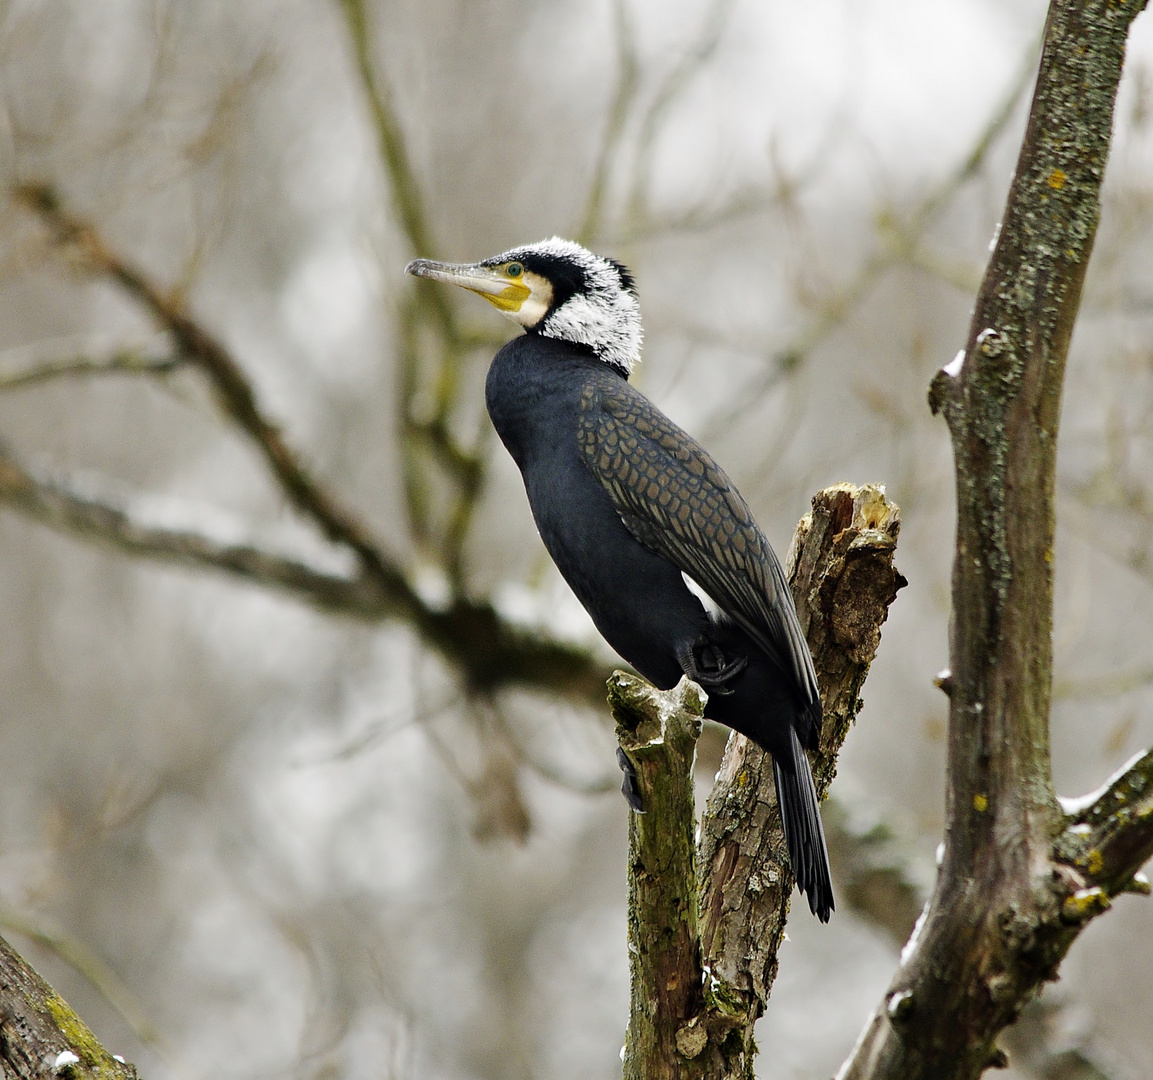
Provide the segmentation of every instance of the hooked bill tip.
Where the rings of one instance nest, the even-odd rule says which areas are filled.
[[[446,280],[459,284],[454,275],[458,275],[461,270],[472,269],[425,258],[418,258],[409,262],[405,268],[405,273],[414,276],[439,280]]]

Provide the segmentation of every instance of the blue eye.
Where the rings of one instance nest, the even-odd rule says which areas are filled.
[[[523,265],[517,262],[511,262],[506,268],[506,272],[509,277],[514,278],[521,276],[524,270]]]

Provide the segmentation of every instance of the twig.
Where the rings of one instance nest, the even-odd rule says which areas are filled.
[[[910,220],[910,228],[905,231],[917,239],[967,182],[979,174],[990,152],[1009,125],[1023,96],[1032,84],[1036,73],[1042,41],[1037,41],[1023,56],[1017,72],[1004,97],[962,164],[922,202]]]
[[[645,111],[636,141],[635,158],[629,194],[626,200],[626,218],[630,223],[625,232],[630,233],[642,232],[648,215],[646,203],[651,177],[652,154],[660,126],[677,100],[690,84],[693,78],[716,52],[728,23],[734,0],[712,0],[703,20],[702,28],[693,44],[666,75]]]
[[[446,292],[427,281],[419,281],[399,314],[400,340],[398,363],[401,387],[398,397],[404,488],[410,523],[417,542],[437,549],[450,585],[458,596],[465,592],[464,550],[469,527],[485,481],[487,428],[482,426],[471,446],[461,446],[452,433],[452,418],[459,406],[462,369],[469,349],[476,344],[476,335],[461,328]],[[413,252],[428,257],[437,254],[423,198],[389,88],[374,59],[366,0],[339,0],[353,49],[356,68],[372,118],[383,167],[387,175],[398,219]],[[431,449],[451,488],[446,523],[436,538],[419,449]],[[432,418],[417,418],[415,406],[424,386],[432,385]],[[426,352],[434,355],[435,371],[427,362]],[[430,346],[425,329],[431,329],[433,341]]]
[[[413,169],[398,117],[394,110],[391,96],[386,81],[378,75],[372,52],[372,42],[365,0],[338,0],[348,28],[358,73],[369,105],[382,159],[388,172],[395,206],[400,223],[413,250],[427,257],[433,257],[437,251],[427,224],[428,218],[424,208],[421,188]],[[429,290],[429,302],[436,310],[446,328],[453,325],[453,316],[448,302],[433,290]]]
[[[639,82],[639,66],[633,37],[624,0],[615,0],[613,8],[616,47],[617,79],[613,97],[609,107],[605,129],[589,188],[584,216],[576,235],[577,241],[587,246],[595,243],[604,218],[604,199],[613,168],[619,154],[630,109],[635,99]]]
[[[583,795],[600,795],[618,789],[621,784],[614,768],[613,773],[604,772],[598,777],[587,779],[580,778],[533,753],[509,723],[505,714],[498,708],[493,710],[493,722],[499,726],[505,736],[505,743],[519,764],[559,787]]]
[[[834,289],[820,304],[806,328],[790,343],[778,351],[771,364],[734,398],[735,404],[710,421],[710,431],[725,430],[755,407],[776,384],[802,364],[819,344],[840,327],[890,269],[910,259],[917,250],[925,233],[961,188],[981,170],[990,152],[1007,128],[1036,68],[1036,48],[1030,50],[1005,96],[963,161],[940,183],[929,192],[904,222],[890,215],[880,232],[881,246],[867,257],[847,283]]]
[[[185,363],[185,357],[158,350],[122,346],[86,351],[77,348],[75,342],[52,342],[8,350],[0,355],[0,392],[25,387],[63,377],[111,374],[168,375]]]

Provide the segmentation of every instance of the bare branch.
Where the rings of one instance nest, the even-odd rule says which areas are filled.
[[[525,740],[519,737],[507,720],[507,716],[497,708],[494,712],[495,723],[503,732],[508,749],[520,765],[553,784],[572,792],[585,795],[603,795],[620,787],[620,782],[615,767],[610,774],[607,769],[590,778],[578,777],[568,769],[542,757],[525,744]]]
[[[842,908],[849,907],[855,915],[884,931],[898,949],[908,940],[927,898],[929,889],[917,869],[907,841],[888,821],[850,807],[834,791],[821,810]],[[1026,1004],[1017,1023],[1005,1032],[1003,1041],[1015,1066],[1042,1080],[1111,1080],[1092,1055],[1089,1032],[1082,1032],[1072,1043],[1060,1017],[1069,1006],[1046,995]],[[1079,855],[1094,850],[1091,842],[1074,845]]]
[[[645,201],[650,180],[652,150],[661,124],[673,105],[718,47],[732,7],[732,0],[712,0],[694,42],[661,81],[641,117],[637,136],[633,142],[633,167],[625,195],[624,222],[619,224],[615,232],[618,243],[663,230],[652,227]],[[585,213],[575,239],[587,246],[594,244],[602,233],[607,217],[605,205],[609,184],[623,153],[630,117],[641,94],[641,70],[635,42],[624,0],[614,3],[617,79],[587,197]]]
[[[821,810],[841,906],[885,932],[892,944],[899,948],[907,941],[930,892],[911,852],[909,842],[890,822],[847,804],[834,790]],[[1109,1075],[1093,1057],[1089,1032],[1082,1031],[1073,1042],[1060,1017],[1070,1005],[1047,994],[1026,1004],[1017,1023],[1005,1032],[1004,1043],[1015,1066],[1042,1080],[1110,1080]],[[1093,850],[1092,842],[1075,841],[1073,859]],[[1097,793],[1068,805],[1084,805],[1099,797]]]
[[[1104,891],[1105,899],[1127,889],[1148,893],[1148,883],[1133,885],[1134,876],[1153,855],[1153,748],[1135,757],[1113,776],[1100,791],[1083,799],[1061,801],[1068,816],[1068,825],[1061,855],[1082,871],[1087,883]]]

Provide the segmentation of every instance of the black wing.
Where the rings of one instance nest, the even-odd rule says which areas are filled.
[[[595,373],[581,393],[580,440],[589,469],[609,493],[625,525],[638,540],[686,573],[787,672],[792,672],[808,703],[820,701],[815,672],[781,565],[737,489],[705,450],[618,375]]]

